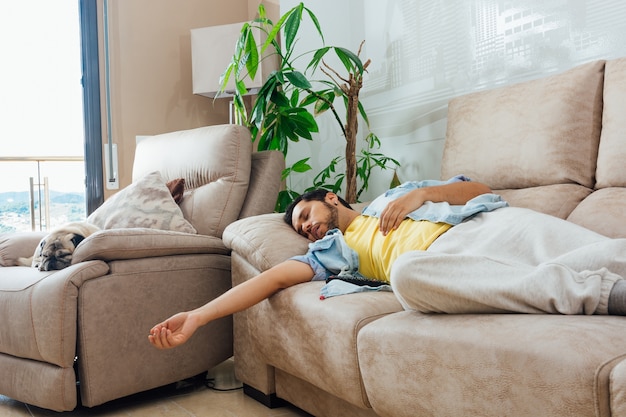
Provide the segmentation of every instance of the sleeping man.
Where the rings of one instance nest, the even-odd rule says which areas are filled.
[[[196,310],[179,313],[152,328],[148,338],[155,347],[163,349],[184,344],[199,327],[211,321],[243,310],[290,286],[314,280],[325,280],[332,275],[387,281],[404,308],[426,313],[539,313],[562,314],[626,314],[626,239],[610,239],[569,222],[527,209],[509,207],[485,185],[460,175],[445,182],[437,181],[408,182],[387,192],[376,199],[360,214],[335,194],[322,189],[306,193],[295,200],[285,213],[284,220],[298,232],[312,241],[306,255],[294,257],[233,288]]]

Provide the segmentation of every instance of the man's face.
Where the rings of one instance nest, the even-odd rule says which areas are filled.
[[[316,201],[301,201],[294,207],[292,218],[292,227],[301,235],[312,241],[320,240],[329,230],[339,227],[338,220],[338,211],[336,207],[326,202]]]

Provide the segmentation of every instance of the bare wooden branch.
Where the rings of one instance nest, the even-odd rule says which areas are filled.
[[[344,78],[336,71],[331,67],[323,60],[322,59],[322,64],[328,69],[334,73],[336,77],[337,77],[346,83],[349,83],[349,80],[347,80]],[[328,75],[326,72],[324,73]],[[338,85],[340,84],[338,83],[337,83]],[[320,68],[322,68],[321,66]],[[330,78],[330,75],[329,76]]]
[[[360,44],[358,49],[357,56],[361,57],[360,56],[362,49],[363,46],[365,42],[365,40],[362,40]]]

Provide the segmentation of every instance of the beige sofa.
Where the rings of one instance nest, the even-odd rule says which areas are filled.
[[[224,124],[154,136],[138,143],[133,170],[133,183],[107,201],[87,219],[108,228],[88,237],[77,247],[70,267],[57,271],[42,272],[30,267],[15,266],[17,257],[31,255],[44,232],[0,235],[0,390],[0,394],[37,406],[59,411],[74,409],[79,402],[90,407],[124,396],[178,381],[204,372],[232,356],[232,321],[230,317],[215,322],[200,331],[188,345],[171,351],[159,351],[148,343],[147,336],[152,326],[177,312],[199,306],[230,288],[231,280],[229,251],[220,239],[224,226],[239,218],[273,211],[280,185],[284,159],[278,151],[253,153],[249,130],[239,126]],[[159,171],[163,180],[185,179],[184,196],[178,207],[166,187],[164,200],[154,207],[154,188],[149,193],[144,178],[154,178],[153,171]],[[113,222],[143,221],[155,214],[166,219],[153,228],[124,226],[115,228]],[[174,226],[193,226],[197,233],[184,232]],[[172,222],[165,205],[179,216]]]
[[[384,416],[388,417],[443,416],[570,416],[626,416],[626,317],[501,314],[497,315],[428,315],[404,311],[392,293],[360,293],[319,300],[321,283],[307,283],[290,288],[234,317],[235,361],[237,377],[246,384],[246,392],[271,405],[282,398],[317,416]],[[566,219],[614,238],[626,236],[626,59],[593,62],[541,79],[455,98],[449,104],[448,124],[441,178],[462,174],[489,185],[515,206],[525,206]],[[306,252],[307,242],[283,223],[280,214],[268,214],[235,222],[225,229],[224,241],[231,250],[233,281],[239,283],[292,256]]]

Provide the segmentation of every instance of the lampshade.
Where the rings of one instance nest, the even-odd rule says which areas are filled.
[[[224,93],[218,95],[220,88],[220,78],[230,62],[235,51],[236,43],[244,22],[238,23],[191,29],[192,67],[193,93],[213,98],[232,96],[227,93],[235,88],[234,77],[232,74]],[[248,94],[255,94],[265,81],[270,73],[278,67],[278,57],[270,53],[265,53],[266,58],[261,61],[256,75],[253,80],[247,77],[243,80],[248,89]],[[258,46],[262,44],[267,36],[259,29],[253,28],[253,33]]]

